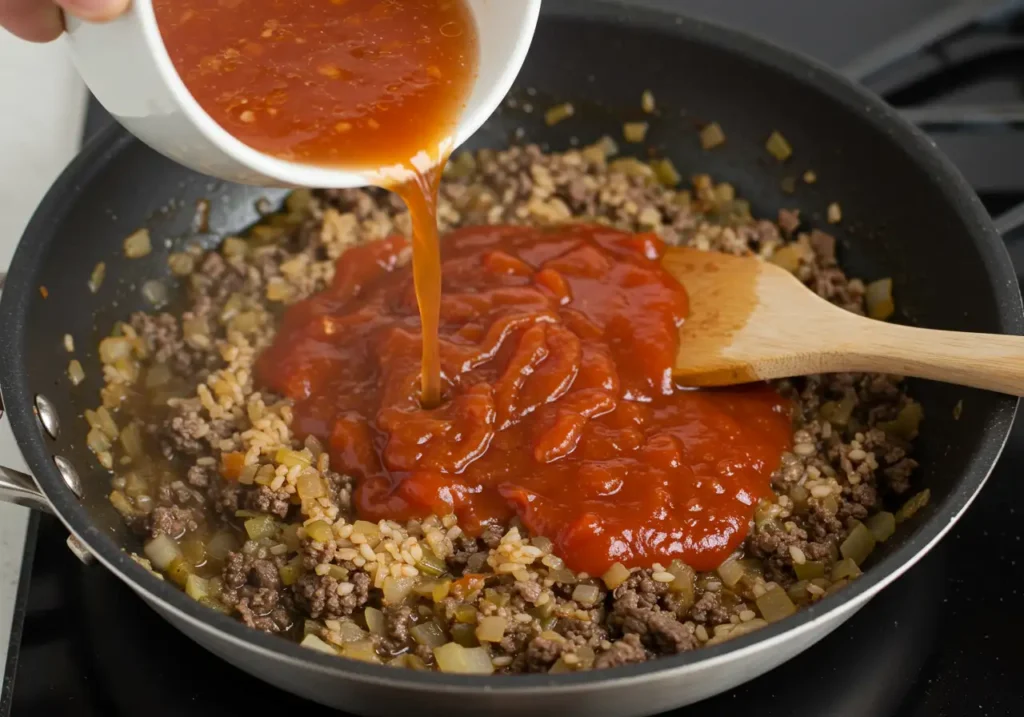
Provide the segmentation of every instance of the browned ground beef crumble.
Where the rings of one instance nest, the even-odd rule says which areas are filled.
[[[502,634],[483,642],[495,671],[510,673],[604,668],[687,651],[753,630],[780,616],[765,609],[764,597],[784,593],[790,605],[807,605],[859,574],[840,548],[853,529],[908,491],[915,462],[909,455],[920,414],[894,376],[846,374],[808,377],[777,384],[796,404],[793,446],[772,479],[777,500],[760,504],[743,549],[718,572],[697,575],[682,565],[652,567],[609,578],[568,572],[542,536],[529,539],[514,524],[468,539],[450,515],[402,524],[355,522],[350,505],[352,479],[330,470],[328,458],[314,439],[301,442],[291,434],[289,405],[252,385],[253,357],[269,342],[280,307],[312,294],[332,279],[335,261],[350,245],[409,230],[409,218],[397,197],[371,189],[292,194],[284,211],[210,253],[193,246],[171,257],[171,267],[188,289],[184,311],[134,315],[101,345],[106,381],[102,409],[90,415],[90,443],[101,463],[113,467],[111,500],[141,537],[172,545],[172,561],[146,548],[164,573],[202,602],[260,630],[291,635],[344,655],[422,669],[436,667],[435,641],[478,647],[477,630],[486,618],[501,618]],[[687,191],[658,184],[648,167],[634,160],[611,160],[597,144],[585,150],[543,155],[535,146],[461,156],[451,164],[439,207],[442,229],[475,224],[554,223],[584,218],[632,231],[656,231],[669,243],[763,257],[787,267],[816,292],[850,311],[864,313],[864,284],[838,267],[833,237],[804,227],[798,212],[781,210],[777,222],[754,220],[730,187],[697,176]],[[304,469],[323,483],[325,495],[299,501],[296,486]],[[240,481],[223,480],[220,465],[228,452],[246,457]],[[892,514],[882,513],[868,531],[883,539]],[[433,639],[419,634],[429,621],[438,628]],[[458,577],[480,574],[479,584]]]

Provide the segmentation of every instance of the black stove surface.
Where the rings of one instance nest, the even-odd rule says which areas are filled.
[[[1024,494],[1017,479],[1024,462],[1024,421],[1018,421],[1004,455],[981,495],[948,537],[927,557],[828,638],[776,670],[731,692],[671,714],[680,716],[738,711],[769,717],[913,717],[996,716],[1024,714],[1024,685],[1015,669],[1024,635],[1018,608],[1024,592],[1024,530],[1013,507]],[[924,128],[960,167],[994,216],[1024,204],[1024,7],[1004,0],[864,0],[856,2],[801,0],[632,0],[635,4],[677,9],[716,18],[815,55],[875,90]],[[65,546],[66,532],[55,519],[32,518],[12,640],[0,702],[0,717],[38,715],[89,717],[254,714],[315,706],[251,678],[196,646],[146,607],[129,589],[101,568],[84,568]],[[1024,231],[1008,231],[1005,237],[1019,275],[1024,275]],[[111,120],[93,103],[87,119],[87,137]],[[1005,227],[1015,226],[1022,211],[1002,216]]]

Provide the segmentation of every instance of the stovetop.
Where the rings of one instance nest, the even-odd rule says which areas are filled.
[[[1014,507],[1024,494],[1018,479],[1024,464],[1024,421],[1018,421],[1004,454],[983,492],[951,534],[926,558],[828,638],[780,668],[731,692],[674,713],[677,717],[740,711],[767,717],[938,717],[966,715],[1000,716],[1024,713],[1024,686],[1015,669],[1024,635],[1018,609],[1024,590],[1022,527]],[[1024,205],[1024,6],[1003,0],[863,0],[855,2],[805,0],[688,0],[685,9],[756,31],[822,58],[879,93],[922,127],[959,166],[991,212],[1007,227],[1016,227]],[[313,706],[251,678],[196,646],[143,605],[130,590],[99,567],[86,568],[65,548],[65,531],[54,518],[32,518],[10,651],[0,702],[0,716],[43,715],[89,717],[256,714]],[[1024,274],[1024,230],[1004,233],[1019,276]],[[87,119],[86,136],[111,120],[94,104]],[[638,4],[679,8],[677,0],[632,0]]]

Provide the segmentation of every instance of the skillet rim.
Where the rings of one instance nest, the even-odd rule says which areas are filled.
[[[136,139],[116,124],[93,138],[54,183],[32,217],[17,248],[0,301],[0,373],[10,426],[36,479],[62,521],[109,570],[148,600],[233,646],[252,648],[264,658],[285,661],[329,675],[341,675],[365,684],[456,694],[480,692],[512,696],[533,691],[579,693],[597,685],[624,685],[695,668],[708,669],[808,632],[841,612],[856,609],[918,561],[956,522],[984,485],[1009,436],[1018,401],[1008,397],[991,412],[979,451],[942,507],[918,528],[905,544],[868,569],[856,582],[787,619],[724,643],[683,654],[605,670],[563,675],[481,677],[401,670],[322,655],[281,638],[251,629],[234,619],[201,606],[166,581],[157,579],[134,561],[107,535],[96,528],[83,504],[67,489],[53,462],[33,411],[29,377],[21,361],[31,293],[65,214],[92,178]],[[978,251],[995,296],[1000,329],[1007,334],[1024,334],[1024,312],[1016,276],[1004,245],[981,202],[953,164],[935,148],[934,143],[879,98],[814,59],[716,23],[672,13],[583,0],[567,0],[545,8],[544,17],[618,25],[670,34],[682,42],[696,41],[715,46],[792,77],[811,91],[825,94],[885,133],[929,176],[929,188],[952,206]]]

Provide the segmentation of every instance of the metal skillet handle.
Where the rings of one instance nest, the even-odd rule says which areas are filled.
[[[6,418],[2,395],[0,395],[0,472],[0,502],[9,503],[52,515],[56,515],[54,509],[31,475],[18,446],[17,441]],[[88,565],[94,563],[94,557],[74,534],[69,534],[67,541],[68,547],[82,563]],[[37,410],[46,431],[56,434],[56,416],[48,402],[40,404],[37,400]],[[56,460],[58,468],[71,488],[80,487],[77,476],[69,464],[63,465]],[[0,271],[0,291],[3,287],[6,273]]]
[[[5,417],[2,395],[0,395],[0,453],[3,463],[0,467],[0,501],[22,506],[53,514],[53,509],[49,502],[36,485],[29,472],[27,465],[21,455],[15,438]],[[0,272],[0,290],[2,290],[6,274]]]

